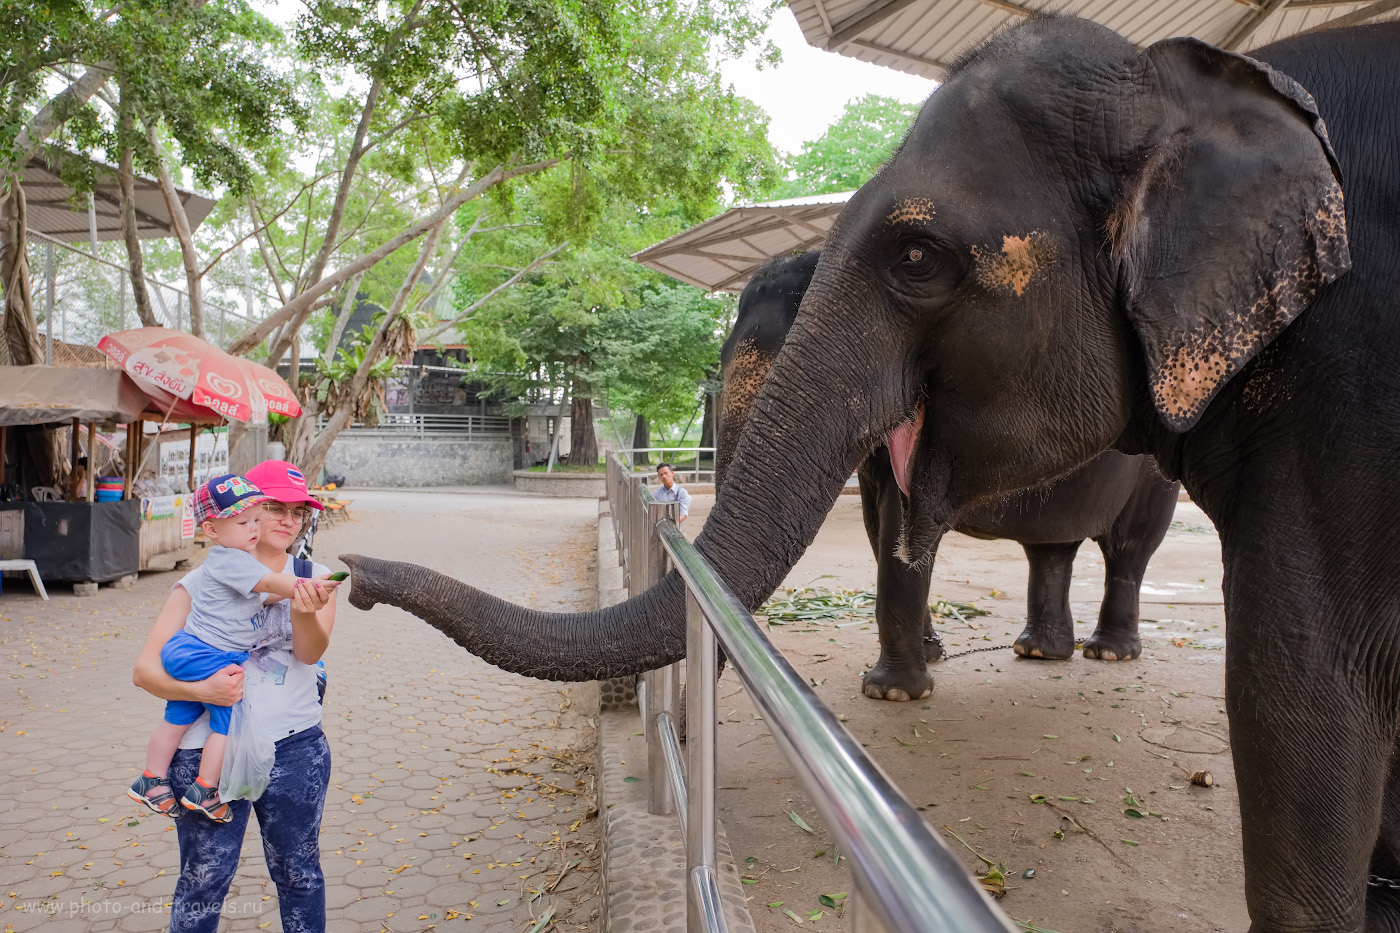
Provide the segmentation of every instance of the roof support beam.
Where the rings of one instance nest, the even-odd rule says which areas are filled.
[[[975,2],[1001,10],[1001,11],[1021,16],[1030,16],[1034,11],[1019,4],[1011,2],[1008,0],[975,0]]]
[[[1335,28],[1360,24],[1387,13],[1400,7],[1400,0],[1379,0],[1363,8],[1330,20],[1323,24],[1318,28]]]
[[[904,51],[896,51],[887,47],[883,47],[861,39],[855,39],[848,44],[856,46],[886,55],[890,55],[935,69],[940,79],[946,74],[948,65],[944,62],[917,55],[913,53]]]
[[[878,0],[859,12],[834,25],[832,35],[828,38],[826,48],[831,50],[855,38],[868,29],[899,13],[914,2],[914,0]]]
[[[1275,13],[1288,5],[1290,0],[1267,0],[1260,8],[1246,15],[1219,45],[1222,49],[1233,50],[1238,50],[1258,28]]]

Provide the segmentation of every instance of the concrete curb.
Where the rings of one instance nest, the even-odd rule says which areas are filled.
[[[605,933],[686,933],[685,851],[675,815],[651,815],[647,808],[646,748],[634,690],[624,690],[619,679],[601,684],[596,769],[598,780],[600,817],[603,829],[601,930]],[[598,527],[598,604],[601,609],[626,598],[607,501],[601,500]],[[718,842],[720,891],[732,933],[754,933],[739,873],[722,826],[718,827]]]

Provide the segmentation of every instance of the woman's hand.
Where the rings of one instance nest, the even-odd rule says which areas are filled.
[[[177,585],[167,599],[139,655],[133,673],[134,684],[161,699],[206,702],[229,706],[243,695],[243,669],[236,665],[231,665],[203,681],[188,682],[175,679],[164,669],[161,659],[161,652],[166,642],[182,629],[191,609],[191,601],[188,591]]]
[[[335,617],[334,588],[318,584],[314,579],[298,578],[294,585],[291,608],[292,646],[294,655],[305,664],[313,664],[321,658],[327,648]]]
[[[303,578],[296,578],[292,600],[292,612],[297,613],[316,613],[334,600],[334,592],[338,585],[325,586],[318,580]]]
[[[221,706],[231,706],[241,700],[244,692],[244,668],[238,665],[230,664],[205,680],[192,683],[200,702]]]

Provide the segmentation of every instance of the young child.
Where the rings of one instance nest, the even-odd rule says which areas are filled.
[[[202,527],[212,545],[202,567],[180,582],[190,594],[191,608],[183,630],[171,637],[160,652],[163,666],[172,677],[184,681],[201,681],[231,664],[244,664],[255,641],[254,617],[263,606],[265,593],[277,598],[292,598],[297,576],[270,572],[252,553],[258,541],[260,504],[270,498],[242,476],[230,474],[213,478],[195,491],[195,522]],[[150,738],[144,774],[135,781],[126,794],[157,813],[174,817],[182,815],[166,774],[179,743],[189,726],[207,709],[213,733],[204,746],[198,777],[178,803],[221,823],[232,819],[230,807],[219,799],[217,789],[226,747],[231,708],[192,701],[167,701],[164,719]],[[324,576],[311,578],[314,585],[333,588],[339,584]]]

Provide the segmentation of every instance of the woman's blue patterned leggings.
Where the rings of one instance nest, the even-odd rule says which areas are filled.
[[[257,802],[232,801],[232,821],[220,824],[188,810],[176,823],[180,854],[180,875],[175,889],[170,933],[214,933],[218,927],[226,895],[236,872],[250,810],[256,812],[262,836],[266,862],[277,889],[282,926],[285,933],[324,933],[326,926],[325,885],[320,863],[319,833],[331,765],[329,745],[319,725],[277,742],[274,766],[266,792]],[[178,798],[198,775],[201,750],[177,751],[168,774]]]

